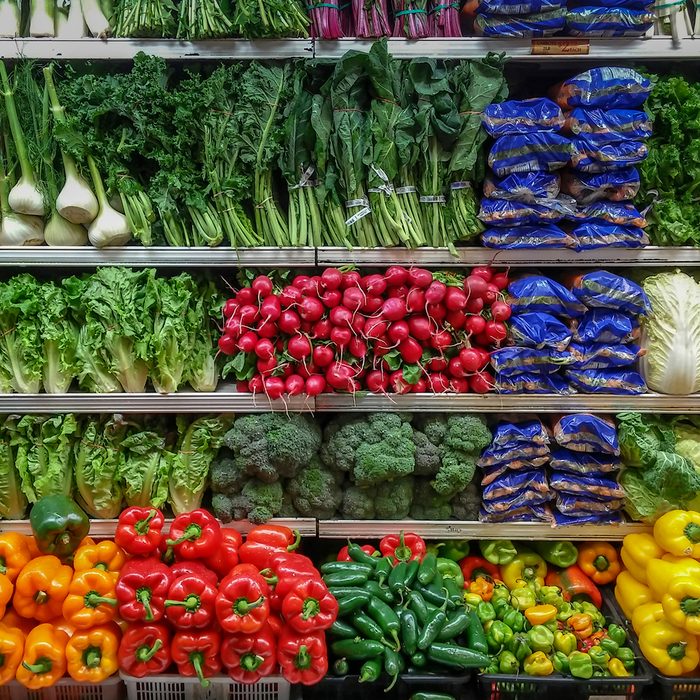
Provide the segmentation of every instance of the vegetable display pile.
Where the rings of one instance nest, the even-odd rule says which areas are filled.
[[[0,392],[37,394],[43,386],[45,393],[66,393],[76,379],[81,390],[100,393],[143,392],[149,380],[158,393],[172,393],[187,384],[196,391],[213,391],[219,381],[213,346],[212,319],[220,312],[221,298],[213,283],[196,281],[186,273],[169,278],[157,276],[154,269],[137,270],[108,267],[89,275],[66,277],[58,284],[48,281],[42,282],[28,274],[18,275],[0,284]]]
[[[224,304],[224,331],[218,342],[220,352],[232,357],[223,369],[223,376],[234,375],[240,391],[263,393],[274,399],[287,395],[315,396],[325,391],[356,392],[364,388],[374,393],[440,392],[489,392],[494,381],[487,369],[490,349],[506,339],[510,307],[502,299],[509,275],[484,267],[474,268],[466,278],[455,273],[435,273],[419,268],[390,267],[381,274],[360,275],[357,271],[328,268],[317,276],[297,275],[290,284],[274,283],[268,276],[258,275]]]

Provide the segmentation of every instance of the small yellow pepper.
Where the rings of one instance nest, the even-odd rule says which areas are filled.
[[[469,592],[479,595],[482,601],[489,602],[493,595],[494,585],[493,581],[488,580],[480,575],[474,580],[469,582]]]
[[[75,553],[73,563],[73,567],[76,572],[91,569],[100,569],[111,572],[116,578],[126,559],[124,552],[116,543],[110,540],[105,540],[98,543],[85,545],[78,548]]]
[[[670,676],[680,676],[695,670],[700,659],[697,638],[686,631],[673,625],[664,619],[644,626],[639,635],[639,645],[642,652],[648,661],[663,674]]]
[[[662,559],[654,559],[650,560],[647,566],[647,570],[648,584],[655,599],[660,601],[667,590],[671,582],[677,578],[682,577],[700,578],[700,562],[688,557],[680,557],[674,562],[667,561]]]
[[[647,583],[646,568],[648,561],[653,558],[660,558],[664,552],[651,534],[647,533],[633,533],[625,536],[621,552],[621,558],[624,565],[631,575],[640,582],[645,584]]]
[[[64,632],[56,629],[49,622],[36,626],[26,637],[22,664],[17,668],[16,679],[29,690],[36,690],[51,686],[64,675],[66,668],[65,651],[68,638]]]
[[[553,674],[553,663],[543,651],[537,651],[524,658],[523,669],[526,674],[534,676],[547,676]]]
[[[627,671],[623,663],[620,659],[616,658],[611,658],[608,663],[608,670],[612,677],[628,677],[632,674]]]
[[[681,627],[691,634],[696,635],[700,634],[700,577],[674,577],[670,582],[661,600],[664,613],[667,620],[678,627]]]
[[[616,599],[623,611],[627,619],[631,619],[633,611],[636,607],[653,601],[654,597],[650,588],[633,577],[629,571],[622,571],[617,578],[614,593]]]
[[[118,635],[111,626],[98,626],[87,630],[79,630],[72,636],[67,645],[66,650],[67,669],[70,676],[77,681],[96,684],[101,682],[118,671],[117,653],[119,645]]]
[[[568,618],[566,622],[567,626],[577,638],[581,640],[586,639],[593,634],[593,617],[587,613],[577,613]]]
[[[538,625],[542,625],[555,619],[557,614],[557,610],[552,604],[541,604],[529,608],[525,610],[524,614],[529,623],[533,626]]]
[[[642,628],[648,624],[663,619],[664,615],[663,606],[658,602],[651,602],[637,606],[634,610],[631,619],[633,629],[638,636]]]
[[[661,516],[654,524],[654,538],[663,549],[672,554],[679,556],[688,556],[700,560],[700,513],[695,511],[673,510]]]
[[[479,603],[484,602],[479,595],[474,593],[470,593],[469,591],[465,591],[463,597],[466,605],[473,607],[476,607]]]

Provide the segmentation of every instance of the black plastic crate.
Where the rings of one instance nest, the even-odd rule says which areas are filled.
[[[655,675],[655,683],[659,691],[656,696],[661,700],[687,700],[700,698],[700,677],[671,677],[663,675],[657,672]]]
[[[401,674],[390,692],[384,692],[391,682],[390,676],[383,675],[374,683],[359,683],[359,675],[350,675],[342,677],[326,677],[318,685],[303,687],[303,700],[408,700],[415,692],[439,692],[451,694],[457,700],[474,700],[474,696],[470,674],[455,676],[431,674]]]

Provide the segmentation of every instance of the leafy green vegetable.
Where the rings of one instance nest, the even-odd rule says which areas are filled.
[[[66,393],[78,372],[76,352],[79,338],[79,330],[70,314],[70,310],[64,288],[49,282],[45,282],[40,286],[41,302],[39,317],[44,356],[43,377],[43,388],[46,393]]]
[[[621,459],[627,467],[641,467],[652,464],[655,460],[659,451],[672,452],[676,444],[676,437],[673,430],[666,419],[656,417],[652,415],[633,412],[625,412],[617,414],[617,428]]]
[[[15,462],[15,457],[18,434],[17,430],[18,416],[12,415],[5,417],[0,428],[0,517],[6,519],[21,519],[25,517],[27,505],[27,499],[21,487],[21,480]]]
[[[173,455],[166,450],[166,439],[162,433],[162,429],[158,432],[146,429],[130,433],[121,443],[122,454],[118,470],[119,481],[123,484],[125,500],[128,505],[136,505],[144,507],[150,505],[160,509],[165,503],[168,495],[168,479]]]

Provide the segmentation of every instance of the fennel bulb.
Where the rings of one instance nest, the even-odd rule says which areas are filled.
[[[8,201],[12,210],[17,213],[35,216],[43,216],[45,212],[44,199],[42,194],[32,176],[31,178],[22,175],[9,193]]]
[[[83,246],[87,244],[88,240],[87,230],[81,225],[73,223],[62,217],[58,212],[54,212],[47,223],[44,232],[44,238],[48,246]]]
[[[41,245],[44,241],[44,229],[43,220],[38,217],[8,211],[3,213],[2,222],[0,226],[0,245],[7,246],[26,246]]]
[[[57,7],[56,14],[56,23],[55,34],[56,38],[70,40],[83,38],[88,35],[83,16],[80,0],[72,0],[69,4],[67,13]]]
[[[640,362],[641,373],[651,390],[661,393],[675,395],[685,395],[700,392],[700,285],[691,277],[679,271],[651,275],[644,281],[643,287],[651,303],[652,310],[643,322],[642,346],[646,351]]]
[[[97,216],[88,227],[88,236],[91,244],[98,248],[124,245],[131,239],[131,233],[125,216],[117,211],[109,204],[102,180],[96,165],[92,156],[88,156],[88,163],[95,188],[100,211]]]
[[[30,0],[30,21],[29,28],[31,37],[54,37],[55,33],[54,28],[55,0]]]
[[[19,3],[15,0],[0,0],[0,37],[7,38],[13,38],[20,35],[20,10]]]
[[[74,224],[88,224],[94,220],[99,211],[98,202],[88,182],[78,172],[74,161],[70,156],[64,154],[63,159],[66,178],[65,183],[56,200],[56,211],[65,219]]]
[[[91,34],[96,37],[101,38],[108,36],[111,32],[111,28],[109,22],[102,9],[98,0],[74,0],[81,4],[83,18]]]

